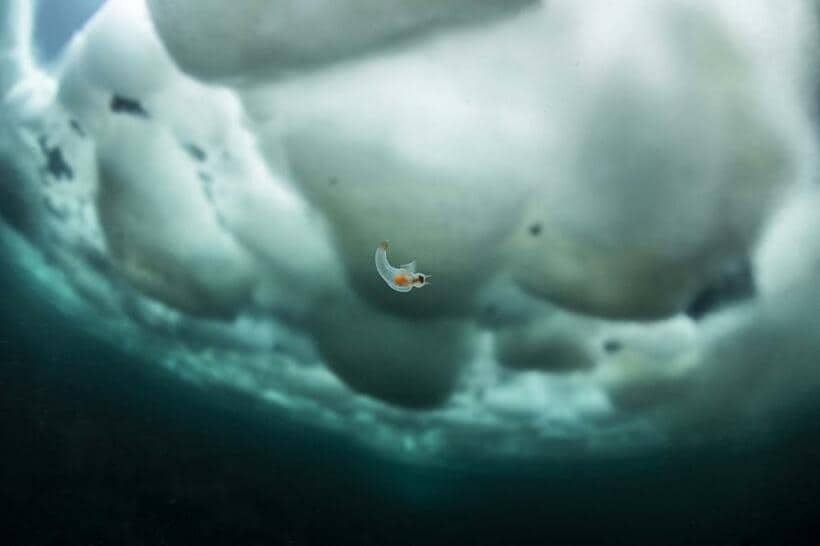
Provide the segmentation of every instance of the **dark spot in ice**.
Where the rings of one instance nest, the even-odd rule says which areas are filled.
[[[77,135],[84,138],[86,134],[82,127],[77,120],[73,119],[71,119],[69,123],[71,127]]]
[[[183,145],[185,150],[193,159],[200,162],[204,162],[207,158],[206,152],[200,147],[192,143],[188,143]]]
[[[132,115],[138,117],[147,118],[149,117],[148,112],[144,109],[142,105],[138,100],[113,94],[110,104],[110,109],[112,112]]]
[[[489,317],[493,317],[497,315],[498,313],[498,309],[495,304],[490,304],[486,306],[485,312]]]
[[[58,179],[65,178],[69,180],[74,179],[74,173],[72,168],[65,160],[59,146],[53,147],[49,147],[45,138],[41,136],[39,139],[40,148],[46,159],[46,170],[53,176]]]
[[[338,185],[339,181],[337,177],[333,176],[335,177],[331,177],[328,179],[328,183],[330,186],[334,186]]]
[[[613,339],[609,339],[604,342],[603,347],[604,351],[608,353],[614,353],[620,351],[622,348],[622,344],[620,341]]]
[[[694,298],[685,311],[687,315],[696,320],[701,319],[706,315],[722,308],[730,304],[749,299],[755,296],[756,290],[750,261],[748,258],[727,268],[715,281],[708,285]]]
[[[201,181],[204,182],[208,183],[212,181],[212,177],[208,174],[204,172],[201,171],[197,173]]]
[[[542,229],[542,225],[539,223],[534,223],[529,227],[529,231],[532,236],[537,236],[541,233]]]

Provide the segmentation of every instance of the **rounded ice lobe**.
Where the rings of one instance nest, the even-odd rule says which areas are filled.
[[[780,297],[801,286],[815,284],[820,267],[820,217],[817,213],[820,205],[820,193],[815,187],[797,190],[785,200],[781,209],[776,212],[757,249],[754,264],[761,292],[764,297]]]
[[[59,73],[58,99],[85,127],[93,132],[105,126],[107,114],[118,104],[135,104],[146,113],[144,101],[154,98],[161,98],[173,87],[182,83],[179,72],[157,37],[143,1],[112,0],[105,3],[84,28],[70,42],[57,69]],[[132,111],[140,112],[136,107]]]
[[[173,75],[173,68],[161,43],[157,38],[143,2],[127,0],[111,0],[105,4],[90,22],[85,31],[78,39],[84,58],[80,61],[89,80],[98,87],[117,94],[130,97],[140,97],[158,90],[169,82]]]
[[[524,6],[537,4],[537,0],[378,0],[246,0],[241,3],[227,3],[221,0],[146,0],[159,34],[169,51],[183,71],[205,81],[226,80],[249,81],[298,69],[311,68],[373,50],[378,51],[397,41],[406,40],[438,28],[477,22],[520,10]]]
[[[680,312],[726,265],[747,255],[780,191],[803,178],[810,165],[805,123],[799,120],[803,90],[783,65],[779,80],[771,75],[775,68],[754,58],[755,46],[740,41],[743,22],[729,17],[719,26],[713,17],[682,1],[662,10],[643,2],[589,6],[556,1],[546,33],[555,39],[547,62],[560,78],[549,91],[560,95],[561,110],[555,117],[566,131],[552,157],[551,180],[534,189],[525,221],[542,226],[537,237],[522,226],[517,232],[512,257],[517,278],[526,291],[582,312],[619,318],[659,318]],[[627,26],[603,24],[607,19],[627,16],[647,18],[651,23],[634,32]],[[776,40],[770,31],[757,39]],[[565,63],[571,53],[575,62],[569,67]],[[787,103],[792,111],[780,110]]]
[[[124,118],[112,123],[99,149],[100,187],[97,201],[100,220],[110,254],[124,276],[151,296],[189,313],[216,316],[233,316],[248,302],[255,275],[252,259],[222,227],[201,186],[187,156],[166,130],[154,127],[148,122]]]
[[[500,364],[512,369],[523,370],[537,370],[558,373],[592,369],[595,364],[595,356],[591,346],[591,335],[596,328],[593,321],[556,310],[552,312],[546,311],[542,317],[521,326],[508,326],[497,331],[495,344],[496,356]]]
[[[474,331],[468,324],[453,320],[435,320],[409,321],[370,308],[362,303],[354,296],[340,296],[326,301],[311,320],[315,325],[313,333],[319,350],[330,369],[355,390],[397,405],[413,408],[429,408],[442,405],[453,392],[460,374],[470,361],[474,352]]]

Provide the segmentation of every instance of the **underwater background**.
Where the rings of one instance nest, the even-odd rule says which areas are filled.
[[[14,283],[22,282],[4,270],[4,286],[21,289],[4,299],[0,415],[3,532],[9,544],[314,544],[532,544],[642,544],[789,545],[816,544],[820,446],[817,404],[806,405],[760,443],[717,442],[697,448],[580,461],[456,463],[441,466],[403,463],[355,445],[344,436],[297,426],[266,408],[228,392],[206,392],[136,359],[127,357],[53,315],[53,309]]]
[[[0,521],[3,544],[414,544],[815,545],[820,499],[820,196],[817,178],[818,11],[814,0],[699,1],[377,0],[251,2],[241,6],[219,0],[0,0]],[[406,294],[391,291],[376,273],[372,253],[387,238],[394,265],[414,260],[433,283]]]

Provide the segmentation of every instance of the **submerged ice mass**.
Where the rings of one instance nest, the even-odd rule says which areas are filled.
[[[305,422],[338,429],[379,447],[420,457],[464,454],[568,456],[688,442],[733,430],[749,431],[820,389],[816,296],[820,257],[812,206],[818,199],[815,157],[816,27],[812,2],[678,0],[465,2],[296,1],[248,2],[241,7],[200,0],[108,0],[75,32],[54,63],[39,55],[31,0],[9,0],[0,5],[0,208],[5,252],[32,274],[32,284],[47,283],[62,312],[128,350],[145,352],[188,380],[242,390]],[[394,264],[416,260],[435,275],[435,285],[402,298],[389,291],[373,267],[373,241],[389,239]]]

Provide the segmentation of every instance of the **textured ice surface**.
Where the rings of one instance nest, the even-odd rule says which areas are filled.
[[[819,387],[816,283],[818,273],[813,103],[816,37],[811,3],[703,1],[551,2],[378,2],[370,0],[245,2],[242,6],[187,0],[109,0],[72,36],[54,64],[38,63],[28,0],[9,0],[0,6],[0,210],[5,248],[65,314],[130,350],[144,352],[190,380],[244,390],[306,422],[339,429],[377,446],[415,456],[467,454],[575,455],[674,443],[757,427]],[[436,282],[426,289],[396,295],[373,270],[372,253],[382,239],[390,240],[392,262],[416,261]]]

